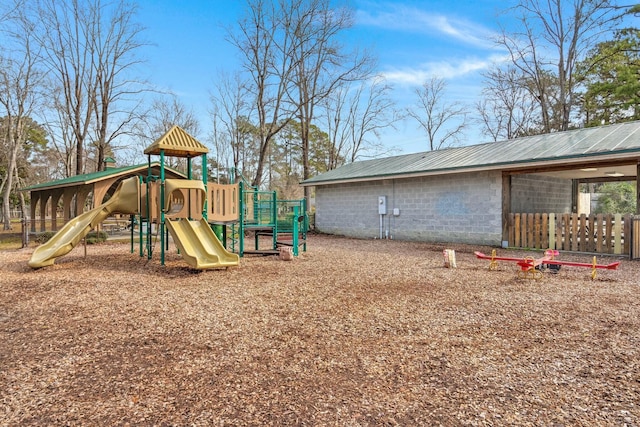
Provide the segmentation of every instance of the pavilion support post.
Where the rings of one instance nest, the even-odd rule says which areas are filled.
[[[81,214],[84,210],[84,205],[80,206],[78,203],[78,199],[75,197],[76,195],[77,188],[73,187],[65,188],[62,196],[63,200],[63,219],[65,224],[71,220],[71,218],[75,217]],[[74,207],[73,203],[74,200],[76,202]]]
[[[572,183],[572,213],[578,213],[579,193],[579,180],[573,178]]]
[[[46,226],[47,208],[51,200],[52,200],[51,193],[47,192],[42,192],[40,198],[40,231],[42,232],[47,231]]]
[[[76,196],[76,200],[77,206],[84,207],[87,200],[87,198],[89,194],[92,190],[93,185],[92,184],[91,188],[87,188],[87,186],[81,187],[77,189]],[[96,207],[96,204],[95,199],[93,203],[95,205],[92,207]],[[83,210],[82,208],[79,213],[77,213],[78,216]]]
[[[51,231],[57,231],[58,229],[57,225],[58,219],[58,213],[57,215],[58,205],[60,200],[63,195],[63,190],[56,190],[52,192],[51,203]],[[63,213],[63,219],[64,217],[64,211]]]
[[[41,200],[41,193],[37,192],[31,192],[30,215],[30,231],[34,233],[36,232],[36,212],[37,212],[36,208],[38,203],[42,203]]]

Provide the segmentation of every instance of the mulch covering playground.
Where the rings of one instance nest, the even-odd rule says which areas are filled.
[[[307,252],[290,262],[273,257],[244,257],[236,269],[191,271],[172,249],[167,256],[167,266],[130,253],[128,242],[103,244],[77,248],[50,267],[32,271],[26,264],[34,248],[0,251],[0,425],[328,425],[332,426],[423,425],[640,425],[640,262],[623,260],[618,270],[602,271],[591,281],[589,269],[564,267],[556,274],[546,272],[540,281],[517,279],[516,264],[501,263],[498,271],[488,271],[488,262],[474,258],[473,250],[491,253],[491,248],[392,241],[366,240],[311,235]],[[456,250],[457,269],[443,268],[444,248]],[[562,259],[591,262],[590,256],[561,254]],[[530,252],[498,250],[511,256],[530,256]]]

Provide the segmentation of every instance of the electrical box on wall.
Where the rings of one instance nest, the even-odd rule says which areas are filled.
[[[378,213],[381,215],[386,215],[387,213],[387,200],[386,196],[378,196]]]

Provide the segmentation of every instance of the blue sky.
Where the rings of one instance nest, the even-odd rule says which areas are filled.
[[[393,97],[400,109],[413,102],[412,91],[433,75],[446,79],[448,99],[472,105],[479,97],[482,83],[480,73],[503,54],[489,40],[499,29],[500,12],[508,6],[507,2],[496,0],[406,0],[402,1],[352,0],[351,4],[357,12],[355,26],[345,35],[344,44],[369,49],[378,57],[378,70],[394,87]],[[225,27],[233,26],[242,14],[245,1],[223,0],[139,0],[139,21],[146,29],[145,36],[151,44],[143,55],[148,59],[148,79],[160,88],[171,90],[201,118],[202,138],[211,130],[207,120],[207,111],[210,107],[209,95],[219,71],[230,72],[238,68],[237,53],[225,39]],[[384,134],[382,142],[389,147],[395,147],[398,153],[409,153],[427,150],[426,137],[414,121],[406,120]],[[478,143],[486,140],[478,131],[476,126],[471,126],[466,143]]]

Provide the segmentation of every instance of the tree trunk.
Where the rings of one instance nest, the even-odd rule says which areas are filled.
[[[3,230],[12,230],[10,214],[10,197],[13,187],[13,182],[14,172],[16,168],[17,158],[17,148],[14,146],[10,152],[5,185],[3,193]]]

